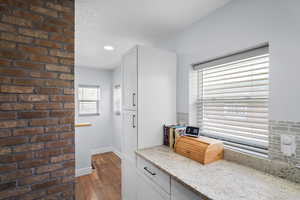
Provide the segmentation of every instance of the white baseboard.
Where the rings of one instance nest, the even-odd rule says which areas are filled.
[[[121,159],[122,159],[122,153],[116,149],[114,147],[113,152],[114,153]]]
[[[86,168],[76,169],[75,174],[76,178],[77,177],[90,174],[92,173],[92,167],[88,167]]]
[[[107,146],[109,147],[103,147],[91,150],[91,155],[99,154],[109,152],[113,152],[113,147],[111,146]]]

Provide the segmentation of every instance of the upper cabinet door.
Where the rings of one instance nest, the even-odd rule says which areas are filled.
[[[137,72],[138,66],[138,61],[137,63],[138,58],[137,47],[131,50],[126,54],[123,57],[122,63],[123,75],[123,109],[128,110],[136,110],[137,108],[137,78],[138,70]]]

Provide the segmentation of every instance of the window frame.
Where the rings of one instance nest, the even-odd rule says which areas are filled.
[[[101,93],[101,89],[99,85],[78,85],[78,89],[77,93],[78,99],[78,115],[81,116],[99,116],[100,114],[100,107]],[[88,88],[86,89],[90,88],[97,89],[97,100],[81,100],[79,96],[79,90],[82,88]],[[82,113],[79,111],[81,111],[80,107],[81,103],[85,103],[86,102],[95,102],[97,106],[97,109],[95,113]]]
[[[222,140],[225,146],[231,149],[234,149],[240,151],[263,156],[267,156],[269,151],[270,140],[268,146],[264,149],[258,146],[252,146],[248,144],[242,144],[232,140],[230,138],[223,138],[220,134],[220,136],[212,134],[212,135],[202,129],[203,118],[204,108],[201,108],[202,115],[202,119],[200,119],[199,114],[199,99],[202,103],[206,97],[203,97],[203,91],[204,87],[202,82],[202,86],[200,89],[199,78],[199,71],[204,70],[207,68],[213,67],[224,64],[235,62],[252,57],[251,54],[257,54],[257,52],[253,52],[258,49],[260,52],[264,52],[263,48],[264,49],[268,49],[267,53],[268,55],[268,59],[270,58],[269,45],[261,45],[263,46],[253,48],[243,51],[238,52],[203,62],[194,64],[192,64],[193,69],[193,73],[197,73],[197,95],[195,95],[197,100],[193,103],[196,104],[196,111],[195,109],[197,125],[201,127],[201,135],[213,138]],[[267,100],[269,102],[270,93],[268,93]],[[265,53],[259,53],[260,55],[264,55]],[[270,81],[267,86],[270,87]],[[270,71],[267,75],[270,76]],[[269,115],[269,108],[267,111]],[[268,66],[270,64],[270,60],[269,62]],[[270,66],[267,68],[270,69]],[[222,63],[220,64],[220,62],[224,62]],[[204,104],[201,105],[204,106]],[[243,126],[240,127],[243,128]],[[247,141],[244,142],[247,143]]]

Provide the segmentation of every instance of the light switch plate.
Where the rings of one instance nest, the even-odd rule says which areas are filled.
[[[286,156],[291,156],[295,154],[296,152],[296,138],[295,136],[287,135],[281,135],[281,152]]]

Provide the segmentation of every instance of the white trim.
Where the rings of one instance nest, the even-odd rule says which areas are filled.
[[[123,157],[121,152],[114,148],[113,150],[113,154],[114,152],[121,160],[122,158]]]
[[[92,173],[92,167],[88,167],[86,168],[76,169],[75,172],[75,176],[77,177],[90,174]]]
[[[92,149],[91,151],[91,155],[99,154],[109,152],[113,152],[113,147],[111,146],[106,146],[108,147],[103,147],[95,149]]]

